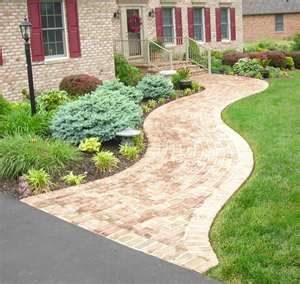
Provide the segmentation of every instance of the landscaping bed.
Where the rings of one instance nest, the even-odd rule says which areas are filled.
[[[143,121],[150,112],[162,105],[181,97],[190,95],[204,89],[194,81],[190,89],[182,90],[175,90],[172,82],[159,75],[147,75],[143,78],[139,78],[138,86],[127,86],[120,81],[116,80],[102,82],[96,78],[86,75],[68,76],[63,79],[59,90],[53,90],[41,92],[37,99],[37,114],[31,116],[29,103],[27,99],[19,103],[10,103],[0,96],[0,191],[21,198],[88,182],[103,178],[117,173],[129,167],[143,157],[147,147],[147,140],[142,130]],[[131,138],[125,145],[118,133],[127,128],[140,129],[140,135]],[[189,79],[189,70],[183,70],[179,78]]]

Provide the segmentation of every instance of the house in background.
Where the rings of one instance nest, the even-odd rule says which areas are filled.
[[[244,42],[253,42],[266,39],[288,39],[294,36],[297,32],[300,33],[300,0],[243,0],[243,14],[244,36]]]
[[[200,46],[218,49],[234,48],[241,49],[243,45],[242,4],[242,0],[117,0],[119,8],[113,23],[115,32],[116,50],[122,53],[131,59],[139,55],[143,56],[147,51],[144,43],[148,40],[155,40],[162,43],[166,49],[174,51],[174,53],[184,53],[186,48],[185,42],[188,37],[194,39]],[[135,21],[136,18],[137,27],[131,26]]]
[[[0,93],[12,100],[19,99],[22,90],[27,88],[27,77],[24,50],[24,44],[19,29],[19,24],[27,14],[32,26],[31,42],[34,80],[36,90],[57,88],[63,77],[74,74],[85,73],[96,76],[101,79],[111,79],[115,76],[113,56],[114,52],[120,52],[130,60],[143,60],[149,63],[151,46],[155,45],[154,39],[163,42],[169,56],[179,52],[181,57],[186,51],[186,38],[192,39],[200,46],[212,48],[242,48],[243,40],[242,11],[242,0],[87,0],[1,0],[0,5],[0,24],[1,28],[0,47]]]
[[[34,82],[36,90],[41,90],[57,88],[63,77],[73,74],[86,73],[102,79],[111,79],[115,77],[113,54],[113,30],[112,23],[113,13],[118,9],[115,1],[107,0],[13,0],[1,0],[0,5],[0,24],[1,28],[0,47],[0,93],[12,100],[20,99],[21,89],[28,89],[24,50],[24,43],[21,37],[19,25],[27,14],[32,25],[32,35],[31,40]]]

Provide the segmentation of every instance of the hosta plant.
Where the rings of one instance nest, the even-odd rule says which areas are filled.
[[[86,174],[75,175],[71,170],[67,175],[61,178],[67,185],[72,186],[79,185],[83,183],[86,179]]]
[[[125,157],[126,159],[130,160],[134,160],[138,158],[140,153],[140,149],[136,146],[132,146],[127,144],[120,146],[120,151],[119,151],[121,155]]]
[[[50,191],[50,187],[52,184],[50,175],[43,169],[38,170],[34,169],[32,169],[28,171],[28,172],[25,176],[25,178],[30,187],[33,194],[34,195],[35,195],[48,192]]]
[[[116,168],[118,167],[119,160],[112,152],[108,151],[102,151],[98,153],[92,158],[93,163],[94,162],[97,169],[102,172],[110,172]]]
[[[52,132],[54,137],[64,140],[77,145],[83,140],[90,137],[96,137],[103,141],[107,141],[115,138],[117,133],[127,128],[137,128],[141,122],[141,116],[140,107],[131,100],[121,95],[117,92],[105,95],[95,92],[93,94],[84,96],[77,100],[69,103],[60,107],[58,111],[54,116],[51,125]]]
[[[253,77],[257,78],[261,78],[262,77],[262,73],[264,69],[260,63],[259,60],[255,59],[251,59],[245,58],[244,59],[240,59],[233,67],[233,71],[237,74],[243,76]]]
[[[37,98],[37,102],[39,109],[46,111],[52,111],[56,110],[59,106],[69,101],[70,101],[70,99],[67,92],[65,91],[52,90],[47,92],[42,92]]]
[[[160,75],[147,75],[138,83],[137,88],[144,94],[144,98],[154,99],[165,98],[169,97],[171,94],[173,90],[173,85],[171,81]]]
[[[100,142],[99,138],[91,137],[93,138],[87,138],[80,142],[79,149],[79,150],[83,152],[92,153],[99,152],[101,147],[101,140]]]

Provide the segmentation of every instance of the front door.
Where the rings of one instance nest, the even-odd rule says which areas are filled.
[[[142,44],[142,20],[141,9],[139,8],[127,8],[126,11],[126,31],[128,42],[128,56],[131,57],[139,57],[143,55]]]

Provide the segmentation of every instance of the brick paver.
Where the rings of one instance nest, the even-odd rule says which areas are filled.
[[[248,145],[241,137],[222,122],[220,114],[227,105],[239,99],[263,90],[268,86],[266,82],[249,78],[215,75],[202,75],[197,78],[207,88],[204,92],[175,101],[157,109],[149,115],[145,122],[144,128],[149,140],[149,145],[144,158],[128,169],[113,176],[87,184],[25,199],[24,202],[86,229],[133,248],[158,257],[181,266],[201,272],[205,271],[218,263],[209,241],[209,233],[210,227],[217,213],[228,199],[248,177],[253,167],[252,153]]]

